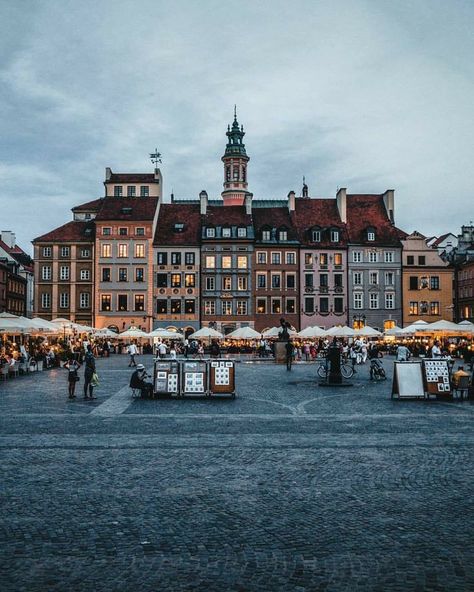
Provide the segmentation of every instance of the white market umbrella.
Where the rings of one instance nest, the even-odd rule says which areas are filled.
[[[429,324],[425,321],[423,320],[419,320],[402,329],[402,334],[413,334],[420,331],[420,328],[424,328],[423,327],[428,325]]]
[[[464,320],[459,323],[460,326],[464,326],[474,328],[474,323],[471,322],[467,320]]]
[[[327,333],[326,332],[326,331],[317,326],[312,326],[314,327],[308,327],[297,333],[297,336],[303,338],[312,338],[325,337]]]
[[[377,337],[382,336],[382,333],[374,328],[373,328],[369,326],[365,326],[361,329],[357,330],[355,330],[355,334],[359,336],[368,337]]]
[[[6,313],[0,313],[0,333],[20,334],[27,333],[32,329],[32,326],[28,319],[23,319],[17,316]]]
[[[185,337],[180,333],[176,331],[171,331],[166,329],[158,328],[148,334],[148,337],[152,338],[156,338],[173,340],[181,340]]]
[[[461,326],[453,322],[445,320],[441,320],[426,325],[417,330],[421,332],[433,333],[437,333],[437,332],[455,335],[456,334],[468,334],[472,333],[471,328],[465,326]]]
[[[394,327],[385,331],[384,334],[387,336],[392,336],[403,335],[403,330],[401,327],[397,326]]]
[[[119,337],[117,333],[107,328],[103,328],[101,329],[96,329],[93,334],[94,337],[113,338],[117,338]]]
[[[226,338],[238,340],[243,339],[260,339],[262,334],[258,332],[250,327],[242,327],[237,329],[226,335]]]
[[[38,317],[33,317],[35,318],[31,319],[32,324],[40,330],[50,333],[59,332],[60,330],[57,324],[42,318]]]
[[[149,336],[147,333],[136,327],[132,326],[127,330],[119,334],[118,338],[148,338]]]
[[[223,334],[209,327],[203,327],[189,336],[190,339],[199,339],[210,338],[221,339],[225,336]]]
[[[330,329],[326,331],[326,336],[331,337],[354,337],[356,334],[355,330],[347,326],[335,326]]]
[[[262,333],[262,337],[265,338],[278,338],[281,331],[282,331],[282,326],[277,326],[279,327],[273,327],[269,329]],[[292,337],[297,335],[296,331],[289,329],[288,332],[291,338]]]

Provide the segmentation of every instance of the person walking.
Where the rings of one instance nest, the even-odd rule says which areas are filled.
[[[401,344],[402,345],[399,345],[397,349],[396,356],[397,361],[408,361],[410,357],[410,350],[405,345]]]
[[[287,371],[291,371],[292,367],[294,348],[293,344],[289,339],[285,345],[286,349],[286,363]]]
[[[92,380],[95,373],[96,369],[95,359],[93,354],[91,345],[87,345],[87,352],[84,361],[85,366],[84,379],[84,400],[92,400],[97,398],[93,394],[94,385],[92,384]]]
[[[80,363],[74,359],[74,354],[70,353],[68,361],[65,365],[65,367],[68,371],[68,389],[69,399],[75,399],[75,392],[76,384],[79,380],[78,371],[80,367]]]
[[[137,365],[135,359],[136,354],[137,356],[138,351],[137,346],[133,342],[129,344],[128,349],[128,353],[130,357],[129,363],[128,367],[136,367]]]

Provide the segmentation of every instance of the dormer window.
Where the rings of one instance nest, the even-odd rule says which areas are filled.
[[[231,228],[229,227],[223,227],[222,230],[222,237],[225,238],[230,238],[231,236]]]
[[[331,240],[331,242],[339,242],[339,230],[332,229],[330,234]]]
[[[262,233],[262,241],[270,241],[271,239],[271,231],[268,229],[263,229],[261,235]]]
[[[280,229],[278,233],[279,242],[280,241],[287,241],[288,239],[288,231],[285,229]]]
[[[368,229],[367,232],[367,240],[373,242],[371,241],[375,241],[375,233],[374,229]]]
[[[114,196],[117,197],[121,197],[122,195],[123,187],[120,185],[115,185],[114,188]]]
[[[179,233],[183,232],[185,227],[184,223],[175,223],[173,228],[174,232]]]
[[[317,229],[313,229],[311,235],[312,242],[321,242],[321,230]]]
[[[239,238],[246,238],[247,234],[247,230],[246,227],[238,227],[237,232],[238,239]]]
[[[215,228],[211,227],[207,227],[206,230],[206,237],[209,238],[214,238],[215,236]]]

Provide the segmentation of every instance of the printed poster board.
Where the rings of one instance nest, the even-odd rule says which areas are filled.
[[[235,364],[233,361],[225,360],[211,360],[210,365],[210,393],[221,394],[235,394]]]
[[[182,372],[181,395],[207,394],[207,363],[202,361],[186,361],[182,363]]]
[[[425,398],[425,393],[423,378],[422,366],[421,362],[395,362],[392,387],[392,398]]]
[[[154,370],[154,394],[179,394],[179,366],[177,361],[170,361],[164,362],[156,360]]]
[[[443,396],[452,396],[448,361],[445,359],[423,359],[423,367],[426,392],[432,395]]]

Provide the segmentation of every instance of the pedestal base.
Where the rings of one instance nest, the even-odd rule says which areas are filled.
[[[286,342],[278,341],[276,341],[274,345],[275,361],[275,363],[280,364],[286,364]]]

